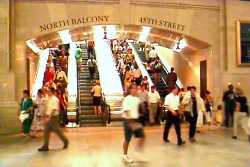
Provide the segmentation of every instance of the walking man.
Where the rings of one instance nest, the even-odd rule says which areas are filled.
[[[224,92],[223,97],[224,106],[225,110],[224,121],[224,125],[229,128],[229,127],[233,125],[233,116],[235,108],[235,101],[234,86],[231,84],[228,85],[228,90]]]
[[[123,145],[123,161],[127,163],[132,163],[133,161],[132,159],[128,157],[128,150],[130,141],[133,135],[137,138],[138,138],[137,148],[139,152],[141,150],[144,144],[144,140],[145,136],[144,134],[143,127],[139,120],[139,110],[140,100],[137,96],[137,86],[134,84],[129,87],[129,95],[125,97],[124,101],[123,102],[123,113],[124,123],[123,121],[124,129],[124,133],[125,139]]]
[[[173,123],[175,125],[175,129],[178,141],[177,144],[180,145],[185,144],[185,141],[182,140],[181,135],[180,118],[180,99],[178,95],[178,88],[176,87],[174,87],[171,92],[171,93],[166,96],[164,105],[166,106],[167,112],[167,118],[164,130],[163,136],[163,140],[167,143],[169,142],[168,137],[169,133],[169,129],[170,129]]]
[[[64,135],[60,128],[59,121],[59,101],[57,97],[55,95],[56,91],[52,86],[48,91],[48,98],[46,106],[46,110],[44,134],[44,143],[42,147],[37,150],[40,151],[48,151],[49,149],[49,137],[51,132],[53,132],[63,141],[64,145],[63,149],[64,148],[65,150],[68,146],[68,140]]]
[[[182,102],[185,108],[185,113],[186,119],[189,123],[190,124],[189,129],[189,138],[191,142],[195,142],[196,141],[195,138],[196,128],[198,116],[198,103],[197,105],[198,98],[196,94],[196,87],[192,86],[191,88],[190,86],[190,94],[186,94],[183,99]]]

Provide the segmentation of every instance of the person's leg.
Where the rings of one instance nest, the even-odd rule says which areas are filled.
[[[135,133],[135,136],[138,140],[136,149],[138,150],[136,151],[142,151],[144,146],[145,140],[145,136],[144,131],[141,127],[140,129],[135,130],[134,135]]]
[[[239,122],[239,112],[236,112],[234,115],[233,129],[233,138],[236,139],[237,138],[237,134]]]
[[[67,148],[68,144],[68,140],[64,134],[63,133],[61,129],[60,130],[60,126],[58,122],[58,118],[56,117],[52,117],[51,120],[51,126],[54,133],[62,140],[64,144],[64,148]]]
[[[190,129],[189,137],[190,139],[194,139],[196,131],[197,120],[198,116],[197,115],[193,115],[195,116],[191,118]]]
[[[95,115],[98,115],[98,112],[96,104],[94,107],[94,111]]]
[[[181,136],[180,122],[179,115],[178,115],[173,118],[173,122],[175,126],[176,136],[177,134],[178,145],[181,145],[183,142]]]
[[[49,122],[45,124],[44,130],[44,134],[43,139],[44,137],[44,142],[41,148],[37,149],[40,151],[48,151],[49,147],[49,141],[51,130],[51,122]]]
[[[172,115],[168,113],[167,119],[165,125],[163,135],[163,139],[165,142],[169,142],[168,138],[169,132],[170,127],[171,129],[172,121]]]
[[[102,114],[101,105],[98,105],[97,110],[98,110],[98,114],[102,115],[100,114]]]
[[[153,120],[152,121],[153,117],[153,113],[152,115],[153,111],[153,104],[151,102],[149,105],[149,123],[152,124]]]
[[[127,121],[124,121],[123,123],[124,131],[124,135],[123,150],[123,161],[130,163],[134,162],[133,161],[133,160],[128,157],[128,150],[130,141],[132,137],[133,132],[129,129],[129,126]]]
[[[229,105],[225,104],[224,117],[224,125],[227,127],[229,127],[229,111],[228,106]]]

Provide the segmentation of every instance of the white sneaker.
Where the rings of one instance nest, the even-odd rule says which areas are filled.
[[[133,160],[126,155],[123,156],[123,161],[127,163],[133,163]]]

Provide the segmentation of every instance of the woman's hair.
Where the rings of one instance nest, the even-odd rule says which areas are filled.
[[[39,89],[38,92],[38,94],[43,94],[43,90],[41,89]]]
[[[23,94],[25,94],[29,96],[30,96],[30,94],[29,90],[23,90]]]
[[[235,94],[240,95],[244,95],[244,93],[242,89],[238,87],[236,87],[235,90]]]

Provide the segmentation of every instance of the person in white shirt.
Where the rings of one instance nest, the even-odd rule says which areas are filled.
[[[46,105],[45,119],[44,138],[44,143],[42,147],[37,150],[40,151],[48,151],[49,149],[49,137],[51,132],[53,132],[63,141],[64,145],[63,149],[64,148],[65,150],[68,146],[68,140],[61,130],[60,128],[59,121],[59,99],[55,96],[56,90],[53,88],[49,88],[48,93],[48,97]]]
[[[167,143],[169,142],[168,137],[169,133],[169,129],[170,129],[173,123],[175,125],[175,129],[178,141],[178,143],[176,144],[180,145],[185,144],[181,137],[180,117],[180,99],[178,95],[178,88],[176,87],[174,87],[171,92],[171,93],[166,96],[165,99],[164,105],[166,106],[167,112],[167,118],[164,130],[163,136],[163,140]]]
[[[152,126],[155,122],[155,119],[159,103],[161,102],[161,98],[158,92],[157,90],[156,92],[156,88],[155,86],[151,86],[151,90],[148,94],[149,104],[149,122]]]
[[[156,52],[154,47],[153,46],[149,53],[149,57],[150,61],[154,61],[157,56],[158,58],[158,56],[157,52]]]
[[[97,80],[95,85],[92,89],[91,92],[93,95],[93,101],[94,107],[94,111],[97,116],[102,113],[101,108],[101,102],[102,94],[102,90],[100,86],[100,82]]]
[[[204,104],[203,101],[200,96],[196,94],[196,87],[194,86],[190,87],[188,87],[189,92],[183,97],[182,103],[185,109],[185,115],[186,119],[189,123],[190,124],[189,131],[189,139],[191,142],[195,142],[196,141],[195,137],[197,125],[198,116],[200,115],[200,111],[201,113],[201,119],[203,119],[203,115],[202,113],[204,108]]]
[[[96,67],[97,63],[93,56],[90,56],[90,57],[87,62],[88,67],[90,76],[90,77],[91,82],[94,78],[95,73],[96,71]]]
[[[145,137],[142,124],[139,121],[139,112],[140,100],[137,96],[137,86],[134,84],[129,87],[129,95],[124,98],[122,106],[123,106],[123,113],[122,117],[124,118],[124,124],[123,122],[124,128],[124,133],[125,139],[123,143],[123,161],[127,163],[132,163],[133,161],[132,159],[128,157],[128,149],[130,141],[133,135],[137,138],[138,138],[137,148],[141,150],[144,144],[144,139]]]

